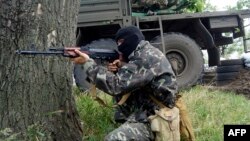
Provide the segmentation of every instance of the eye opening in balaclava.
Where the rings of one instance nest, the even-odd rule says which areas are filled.
[[[129,27],[124,27],[118,30],[115,37],[116,42],[120,39],[124,39],[123,43],[122,44],[118,46],[118,50],[123,54],[123,59],[126,61],[128,61],[128,57],[136,48],[142,39],[143,40],[144,40],[144,36],[140,30],[135,26],[127,26]]]

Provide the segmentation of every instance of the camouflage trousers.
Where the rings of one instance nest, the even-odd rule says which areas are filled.
[[[148,123],[130,122],[126,122],[123,124],[118,128],[109,133],[105,138],[105,141],[153,141],[154,137],[153,133],[150,128],[150,124]]]

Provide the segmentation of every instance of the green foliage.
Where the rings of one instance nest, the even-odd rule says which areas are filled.
[[[216,11],[216,6],[211,4],[209,0],[205,2],[207,3],[204,4],[204,9],[202,10],[207,11]]]
[[[244,9],[248,8],[249,10],[250,6],[250,0],[238,0],[236,8],[239,9]]]
[[[241,95],[236,95],[235,93],[225,92],[220,91],[216,90],[207,89],[206,87],[198,86],[187,91],[184,91],[183,94],[185,101],[188,106],[193,124],[197,141],[208,141],[210,140],[215,141],[219,141],[223,140],[223,125],[228,124],[250,124],[250,109],[248,108],[250,104],[248,99]]]
[[[224,92],[216,90],[211,90],[205,87],[201,86],[197,86],[195,87],[181,92],[186,102],[193,125],[197,141],[223,141],[223,124],[250,124],[250,101],[243,96],[228,92]],[[116,124],[112,121],[113,115],[113,110],[105,107],[103,107],[96,102],[87,94],[77,94],[76,98],[77,106],[81,118],[84,124],[85,140],[90,141],[98,141],[103,140],[104,136],[118,126],[118,124]],[[112,100],[109,96],[107,99],[111,107],[112,104]]]
[[[81,118],[83,122],[84,136],[84,140],[93,141],[98,141],[103,140],[104,136],[118,126],[113,120],[113,116],[114,112],[112,107],[111,109],[112,103],[113,105],[111,96],[108,96],[103,94],[99,94],[100,97],[111,107],[104,107],[101,105],[96,101],[87,93],[78,93],[76,97],[76,101],[77,107],[80,117]]]
[[[37,124],[30,125],[27,130],[26,133],[26,139],[24,140],[34,141],[38,141],[36,140],[42,141],[46,141],[48,139],[45,133],[44,129],[44,125],[43,125],[36,123]]]
[[[205,4],[205,0],[180,0],[179,4],[177,6],[176,11],[191,12],[199,12],[203,11]]]
[[[29,126],[28,126],[27,130],[22,133],[21,132],[17,133],[15,133],[12,129],[8,128],[6,128],[2,130],[0,130],[0,141],[44,141],[51,140],[49,135],[46,134],[44,129],[45,129],[44,125],[43,125],[36,123],[37,124],[33,124]]]
[[[0,130],[0,140],[3,141],[16,141],[17,140],[17,136],[20,134],[16,133],[13,133],[13,132],[10,128],[6,128],[2,130]]]

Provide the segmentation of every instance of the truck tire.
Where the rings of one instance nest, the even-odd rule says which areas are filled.
[[[241,68],[242,70],[243,66],[243,60],[241,59],[233,59],[229,60],[222,60],[219,67],[218,65],[217,68],[216,72],[217,72],[216,78],[216,82],[217,86],[222,86],[232,83],[237,76]]]
[[[239,70],[243,68],[243,65],[232,65],[228,66],[218,66],[216,70],[217,73],[221,73],[234,72],[239,72]]]
[[[222,86],[223,86],[231,84],[233,82],[230,80],[223,80],[219,81],[216,81],[216,86],[219,86],[217,87]]]
[[[236,79],[238,74],[240,73],[238,72],[226,72],[224,73],[217,73],[216,78],[216,86],[223,86],[227,85],[231,83]]]
[[[180,33],[166,33],[168,34],[164,34],[165,50],[166,57],[168,58],[177,77],[177,82],[180,89],[184,89],[193,86],[197,83],[200,78],[203,71],[204,66],[204,61],[202,53],[199,46],[194,40],[187,36]],[[160,43],[161,43],[161,38],[162,37],[158,36],[151,41],[152,44],[156,43],[155,47],[160,48],[158,49],[163,50]]]
[[[217,81],[221,81],[230,80],[230,81],[234,80],[237,76],[239,72],[230,72],[226,73],[217,73],[216,78]]]
[[[74,64],[74,72],[73,70],[74,75],[75,83],[78,88],[82,91],[85,91],[89,90],[90,86],[91,86],[89,82],[85,80],[87,75],[83,71],[82,65],[80,65],[76,64],[75,66]],[[92,48],[96,48],[111,49],[117,49],[117,46],[116,42],[112,39],[109,38],[105,39],[101,39],[93,41],[89,44],[85,46],[88,46]],[[96,60],[97,64],[103,65],[101,61],[100,60]]]
[[[230,60],[222,60],[220,66],[225,66],[238,65],[243,65],[244,63],[245,62],[241,59],[232,59]]]

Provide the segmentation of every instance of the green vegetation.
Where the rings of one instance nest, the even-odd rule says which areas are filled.
[[[176,8],[179,9],[186,7],[186,9],[184,9],[184,12],[202,12],[204,10],[206,1],[204,0],[182,0],[179,2],[183,4],[179,4],[182,5]]]
[[[223,92],[218,90],[211,90],[203,86],[197,86],[191,89],[181,92],[189,109],[190,116],[192,120],[195,133],[197,141],[219,141],[223,140],[223,124],[250,124],[250,104],[249,99],[247,99],[242,95],[237,95],[234,93],[227,92]],[[103,107],[97,102],[92,99],[89,94],[83,94],[76,90],[75,92],[76,98],[77,107],[81,118],[83,122],[84,130],[84,140],[93,141],[98,141],[103,140],[104,136],[109,132],[116,128],[119,125],[114,123],[113,118],[113,111],[111,108]],[[112,106],[112,99],[109,95],[105,97],[99,92],[103,99],[108,102],[109,105]]]
[[[109,107],[104,107],[92,98],[90,94],[86,93],[80,93],[77,89],[74,93],[77,95],[76,98],[76,102],[79,114],[83,122],[84,136],[84,140],[93,141],[98,141],[103,140],[104,136],[109,132],[119,126],[114,122],[113,118],[113,114],[114,114],[112,106],[112,97],[107,95],[105,95],[99,92],[98,95],[99,96],[106,102]]]
[[[249,99],[247,99],[242,95],[237,95],[234,93],[218,91],[219,90],[210,90],[205,87],[199,86],[187,91],[183,92],[184,97],[189,108],[190,114],[193,124],[197,141],[219,141],[223,140],[223,124],[250,124],[250,111],[249,107],[250,105]]]
[[[178,0],[177,3],[176,3],[171,7],[169,8],[172,9],[175,11],[177,11],[181,13],[183,12],[185,13],[189,13],[202,12],[204,10],[206,2],[206,0]],[[170,1],[170,3],[173,3],[173,1]]]

